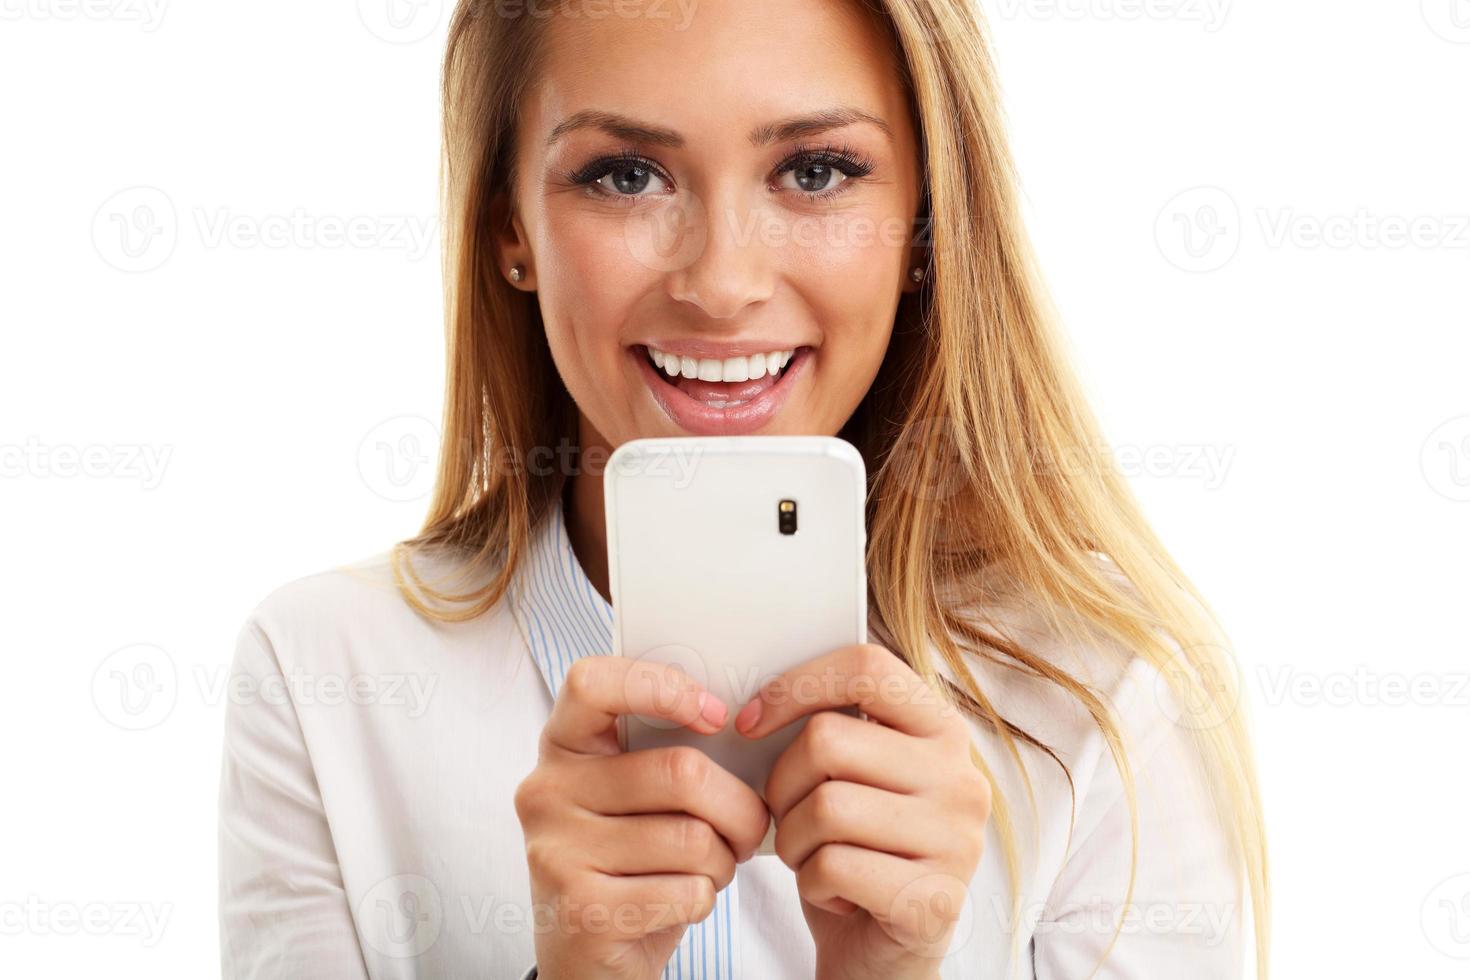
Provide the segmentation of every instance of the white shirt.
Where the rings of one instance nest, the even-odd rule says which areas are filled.
[[[511,595],[471,623],[437,624],[417,615],[397,593],[386,555],[289,583],[262,600],[239,633],[226,726],[219,822],[221,965],[224,978],[518,978],[534,964],[536,936],[522,833],[512,802],[516,785],[536,766],[537,740],[553,701],[532,651],[582,655],[604,652],[610,611],[575,560],[557,511],[541,526]],[[1133,904],[1123,910],[1130,851],[1129,813],[1116,770],[1100,732],[1080,706],[1056,687],[972,658],[970,668],[1001,714],[1052,748],[1071,770],[1077,808],[1058,764],[1037,749],[1019,745],[1038,805],[1033,813],[1018,771],[1000,739],[972,720],[972,736],[1012,807],[1021,853],[1021,918],[1013,919],[1002,845],[992,818],[984,855],[940,975],[947,980],[1051,980],[1088,976],[1121,917],[1124,928],[1098,977],[1208,979],[1241,977],[1243,903],[1240,878],[1208,806],[1196,755],[1167,688],[1147,664],[1101,645],[1066,649],[1047,634],[1035,609],[991,609],[1014,637],[1090,684],[1113,706],[1123,726],[1138,787],[1139,853]],[[738,867],[733,892],[737,942],[731,962],[706,975],[748,980],[810,980],[816,964],[792,872],[777,857],[758,855]],[[687,957],[699,931],[692,927],[665,976],[700,977]],[[453,569],[419,563],[426,578]]]

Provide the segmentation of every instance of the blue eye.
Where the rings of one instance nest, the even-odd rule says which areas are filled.
[[[654,181],[662,183],[662,179],[657,176],[651,168],[637,164],[617,165],[596,179],[593,183],[614,193],[629,196],[642,196],[642,192]],[[610,187],[602,182],[610,180],[612,185]]]
[[[654,196],[644,192],[654,183],[665,185],[662,191],[667,191],[671,182],[663,176],[654,163],[634,153],[625,153],[610,157],[604,157],[593,161],[578,171],[564,175],[569,182],[612,198],[633,198]]]
[[[814,194],[825,191],[829,193],[849,179],[849,175],[834,167],[821,163],[809,163],[794,168],[786,172],[782,177],[794,177],[795,186],[782,185],[805,193]]]
[[[783,179],[780,186],[812,199],[826,199],[841,193],[843,187],[870,174],[874,168],[872,162],[846,147],[827,146],[819,149],[799,148],[778,166],[777,172]],[[789,175],[795,177],[794,186],[788,185],[784,179]]]

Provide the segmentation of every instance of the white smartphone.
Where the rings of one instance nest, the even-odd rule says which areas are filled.
[[[610,587],[614,616],[614,655],[678,666],[731,708],[724,730],[705,736],[662,719],[631,715],[619,718],[619,737],[624,750],[681,745],[695,746],[761,794],[773,763],[805,725],[806,717],[756,741],[735,732],[732,717],[767,681],[804,662],[839,647],[867,642],[865,468],[858,450],[840,438],[815,436],[731,436],[639,439],[624,443],[609,458],[604,480]],[[774,823],[757,853],[773,854]],[[856,706],[846,707],[848,714],[866,717]]]

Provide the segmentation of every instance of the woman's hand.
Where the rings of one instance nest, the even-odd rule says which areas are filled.
[[[882,647],[869,644],[841,649],[810,661],[767,683],[736,719],[737,731],[757,739],[805,715],[815,713],[774,765],[764,795],[776,822],[775,846],[782,861],[795,871],[804,914],[816,943],[818,980],[914,980],[939,977],[939,963],[948,948],[982,852],[984,828],[990,812],[990,785],[970,758],[970,733],[964,717],[898,657]],[[872,720],[823,709],[858,704]]]
[[[723,726],[729,709],[715,698],[680,671],[612,655],[578,658],[569,669],[540,740],[538,766],[518,785],[514,802],[523,829],[538,931],[536,945],[539,976],[551,980],[657,980],[689,924],[703,920],[714,908],[716,893],[732,880],[737,863],[749,859],[766,832],[770,818],[764,802],[747,785],[694,748],[678,747],[621,752],[616,733],[616,716],[629,713],[663,718],[706,735]]]

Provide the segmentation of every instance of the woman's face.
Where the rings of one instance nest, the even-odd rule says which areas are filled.
[[[912,244],[920,194],[917,140],[898,66],[882,29],[850,2],[777,3],[772,0],[700,0],[696,3],[613,4],[578,1],[547,21],[545,69],[531,88],[518,136],[514,221],[500,241],[501,276],[517,263],[528,271],[519,288],[536,291],[554,363],[580,410],[583,445],[617,446],[630,438],[674,435],[835,434],[858,406],[885,357],[901,292],[915,288],[907,275],[921,255]]]

